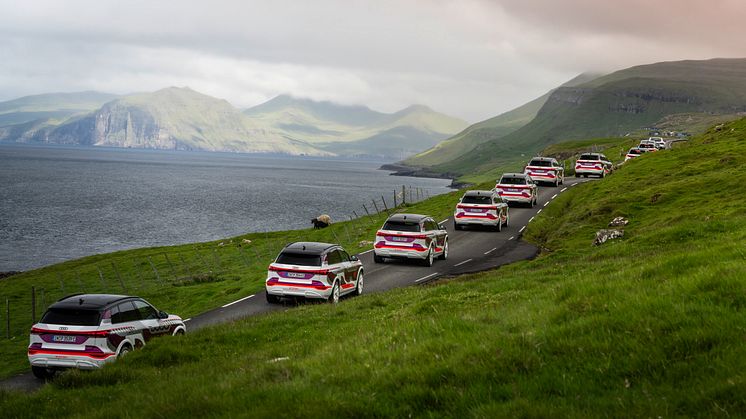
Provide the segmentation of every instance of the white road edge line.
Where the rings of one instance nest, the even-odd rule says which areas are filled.
[[[486,255],[496,250],[497,250],[497,248],[493,248],[491,249],[486,252],[483,253]]]
[[[361,255],[369,253],[373,251],[373,249],[368,250],[363,252],[360,252],[359,255]]]
[[[508,239],[511,240],[512,240],[516,237],[514,236],[512,236]]]
[[[415,281],[415,282],[419,282],[432,277],[439,274],[439,272],[435,272],[435,273],[429,275],[416,280]]]
[[[188,318],[182,321],[186,322],[192,320],[190,319],[192,318]]]
[[[534,219],[533,215],[529,220],[528,222],[530,223],[530,221],[531,223]]]
[[[568,188],[569,187],[565,187],[559,192],[563,192],[567,190]]]
[[[440,224],[447,223],[445,222],[449,221],[450,218],[447,218],[445,219],[438,224]]]
[[[551,199],[555,199],[558,195],[559,194],[554,194]]]
[[[519,233],[523,232],[526,227],[527,226],[523,226],[519,231]]]
[[[550,202],[546,202],[544,205],[545,208],[549,203]]]
[[[252,295],[245,297],[227,304],[224,305],[220,308],[225,308],[235,304],[251,298],[255,296],[253,293]]]
[[[467,263],[473,260],[474,259],[468,259],[466,260],[454,265],[454,267],[457,267]]]
[[[576,185],[576,183],[574,183],[569,186],[572,187]]]
[[[537,215],[541,213],[542,211],[542,209],[540,209],[537,211]]]

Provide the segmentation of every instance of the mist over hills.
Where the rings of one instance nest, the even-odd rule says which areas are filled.
[[[597,76],[579,83],[569,83],[555,89],[544,99],[540,98],[515,110],[497,117],[501,123],[490,128],[488,120],[472,126],[433,149],[427,151],[402,162],[411,167],[425,168],[428,172],[447,173],[455,176],[483,172],[515,160],[526,154],[536,153],[548,145],[567,140],[614,136],[621,136],[679,115],[684,115],[682,128],[687,130],[686,120],[696,120],[715,115],[737,117],[739,113],[746,111],[746,59],[711,59],[713,60],[664,62],[628,68],[603,76]],[[474,146],[452,146],[453,151],[443,158],[435,158],[444,144],[470,144]],[[531,112],[541,100],[545,101],[531,118]]]
[[[413,106],[392,114],[381,113],[362,106],[350,106],[295,98],[283,95],[255,107],[241,111],[224,100],[211,97],[187,88],[170,87],[154,92],[119,96],[95,92],[37,95],[0,103],[0,141],[11,142],[186,150],[195,150],[321,156],[336,156],[399,159],[423,150],[450,136],[464,127],[466,123],[431,110],[423,106]]]

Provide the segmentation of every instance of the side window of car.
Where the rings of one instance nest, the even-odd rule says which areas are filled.
[[[105,311],[104,314],[103,318],[105,319],[107,318],[111,320],[111,323],[115,323],[115,318],[117,318],[119,313],[118,306],[113,306]]]
[[[334,250],[330,252],[329,252],[327,256],[327,261],[328,265],[332,265],[336,264],[341,263],[342,259],[342,258],[338,250]]]
[[[139,315],[136,309],[130,301],[122,303],[117,306],[117,313],[112,315],[112,324],[122,323],[139,320]]]
[[[158,314],[156,310],[151,306],[143,301],[139,300],[134,300],[134,304],[139,314],[139,318],[145,320],[154,319],[158,319]]]
[[[434,220],[430,219],[428,220],[427,221],[427,226],[428,230],[439,230],[439,228],[437,224]]]
[[[339,250],[339,254],[340,252],[342,262],[347,262],[351,261],[349,254],[345,251],[343,250]]]

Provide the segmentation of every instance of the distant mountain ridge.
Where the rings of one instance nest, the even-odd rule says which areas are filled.
[[[118,96],[94,92],[41,95],[0,103],[0,141],[187,150],[195,150],[323,156],[349,156],[397,159],[423,150],[463,128],[467,124],[418,104],[392,114],[381,113],[362,106],[349,106],[282,95],[255,107],[240,111],[224,100],[211,97],[187,88],[170,87],[155,92]],[[3,111],[14,116],[3,124]],[[68,104],[75,104],[74,112],[67,110]]]
[[[622,136],[675,115],[735,115],[746,110],[746,59],[711,59],[713,60],[665,62],[632,67],[571,86],[561,86],[551,92],[530,122],[504,135],[496,135],[461,153],[449,156],[448,160],[429,162],[421,158],[426,152],[403,163],[409,166],[419,167],[428,172],[445,173],[455,176],[477,173],[485,173],[539,151],[549,145],[567,140]]]

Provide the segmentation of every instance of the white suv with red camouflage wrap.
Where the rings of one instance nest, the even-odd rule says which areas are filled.
[[[420,260],[424,266],[432,266],[435,257],[442,260],[448,259],[448,235],[446,230],[438,225],[432,217],[416,214],[395,214],[387,219],[382,228],[377,231],[374,244],[374,263],[383,263],[385,258]]]
[[[336,304],[342,296],[348,294],[360,295],[363,291],[364,282],[362,262],[354,255],[350,255],[340,246],[335,244],[312,242],[296,242],[285,246],[276,259],[269,267],[265,285],[267,302],[272,303],[278,303],[282,297],[297,298],[323,299]]]
[[[459,230],[468,225],[487,226],[495,229],[500,232],[503,226],[507,226],[509,222],[509,210],[507,202],[493,190],[489,191],[481,190],[472,190],[466,192],[457,205],[454,215],[454,229]]]
[[[556,159],[548,157],[534,157],[524,169],[524,173],[530,176],[533,180],[552,184],[556,187],[564,183],[564,168]]]
[[[78,294],[63,298],[51,305],[38,323],[34,324],[30,333],[30,344],[28,348],[28,356],[34,375],[38,378],[49,378],[58,370],[67,368],[90,369],[97,369],[134,349],[142,346],[153,337],[165,335],[178,335],[186,332],[186,326],[180,317],[160,311],[139,297],[102,294]]]
[[[529,175],[521,173],[504,173],[496,185],[495,190],[499,196],[510,202],[526,204],[532,207],[538,203],[538,188],[535,182]]]

